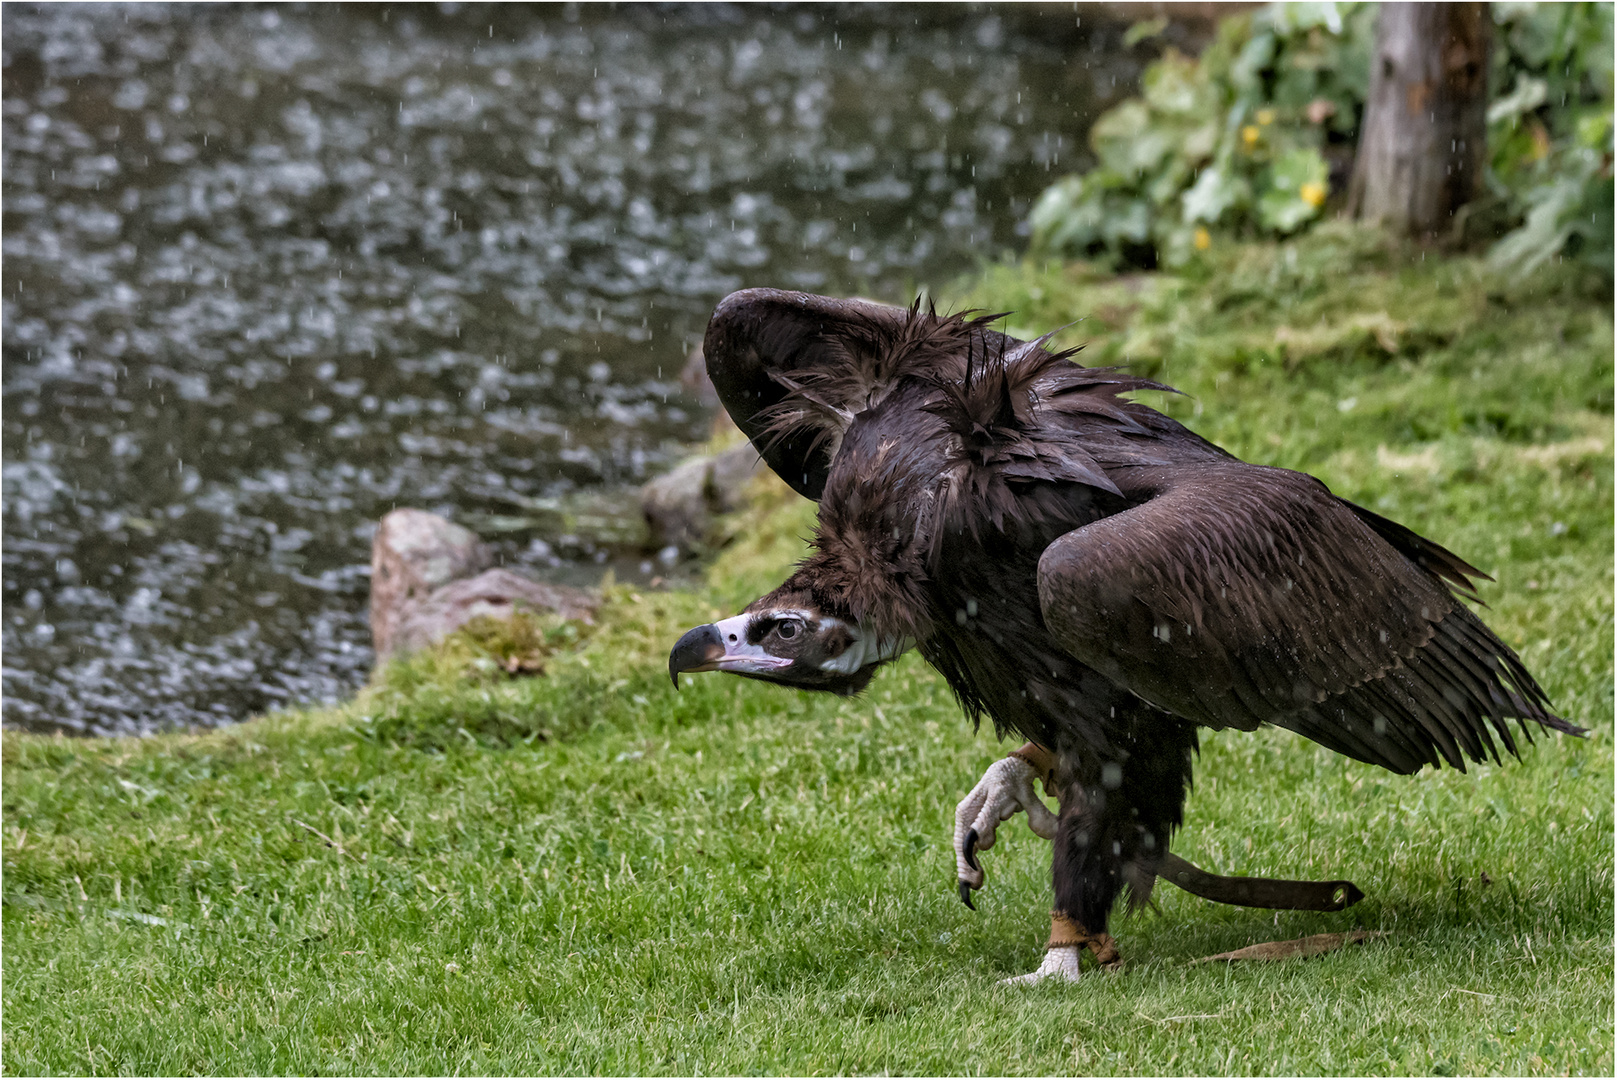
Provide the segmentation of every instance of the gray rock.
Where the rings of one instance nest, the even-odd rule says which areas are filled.
[[[521,606],[536,611],[556,611],[567,617],[589,619],[597,603],[589,592],[536,582],[506,569],[491,569],[493,553],[474,533],[439,516],[422,510],[404,508],[392,511],[381,519],[373,542],[370,619],[377,662],[401,652],[422,648],[448,635],[471,618],[484,614],[506,617]]]
[[[688,356],[680,375],[680,381],[683,387],[706,407],[713,408],[720,404],[717,392],[707,372],[705,357],[702,348],[699,344]]]
[[[405,610],[425,599],[434,589],[482,571],[493,564],[492,551],[472,532],[437,515],[417,509],[401,508],[384,515],[373,538],[370,615],[374,649],[379,659],[392,652],[394,633]]]
[[[452,582],[433,591],[419,602],[407,606],[402,613],[390,643],[391,652],[397,654],[421,649],[441,640],[472,619],[485,615],[508,619],[515,611],[554,612],[564,617],[592,623],[598,600],[584,590],[534,581],[508,569],[494,567],[470,578]]]
[[[709,541],[714,516],[739,509],[744,503],[747,484],[758,471],[766,467],[751,444],[745,442],[720,453],[687,461],[668,473],[646,483],[641,490],[641,504],[654,548],[675,547],[685,554],[700,551]]]

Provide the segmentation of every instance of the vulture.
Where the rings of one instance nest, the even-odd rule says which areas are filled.
[[[719,399],[768,465],[792,488],[820,505],[810,553],[781,585],[734,616],[687,631],[670,652],[670,674],[718,670],[792,687],[849,695],[863,691],[878,668],[914,648],[945,677],[966,714],[1026,743],[990,769],[957,809],[955,845],[961,899],[985,883],[976,853],[993,845],[996,824],[1024,810],[1034,831],[1053,842],[1051,935],[1039,970],[1012,981],[1078,977],[1083,950],[1107,966],[1119,961],[1107,920],[1119,896],[1144,904],[1158,876],[1223,902],[1335,910],[1363,896],[1350,884],[1215,877],[1170,854],[1202,729],[1282,727],[1344,755],[1403,774],[1518,752],[1511,720],[1530,741],[1534,725],[1575,735],[1517,656],[1465,604],[1485,574],[1438,544],[1336,495],[1309,474],[1246,463],[1127,395],[1171,388],[1118,369],[1083,367],[1043,338],[1024,342],[991,328],[1003,315],[953,314],[762,288],[731,293],[714,311],[702,347]],[[1060,806],[1053,814],[1031,786],[1036,778]]]

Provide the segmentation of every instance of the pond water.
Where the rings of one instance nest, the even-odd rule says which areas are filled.
[[[737,287],[768,285],[903,301],[1018,243],[1019,222],[1051,174],[1079,166],[1090,118],[1130,88],[1144,58],[1121,46],[1122,29],[1059,7],[198,7],[5,5],[3,17],[3,696],[7,726],[106,735],[227,722],[285,703],[338,699],[363,682],[371,662],[366,614],[369,543],[376,519],[396,504],[423,507],[466,522],[585,496],[616,498],[680,457],[711,421],[676,378],[715,301]],[[630,542],[562,525],[500,534],[502,557],[556,581],[648,577],[661,567]]]

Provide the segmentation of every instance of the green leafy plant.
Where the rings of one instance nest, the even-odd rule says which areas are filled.
[[[1035,252],[1096,258],[1114,264],[1183,266],[1211,247],[1216,236],[1285,236],[1309,227],[1324,214],[1331,194],[1345,185],[1368,89],[1376,4],[1277,4],[1224,19],[1213,43],[1194,61],[1170,49],[1145,72],[1141,95],[1123,102],[1097,120],[1089,136],[1098,164],[1084,175],[1066,177],[1043,193],[1030,214]],[[1489,217],[1500,229],[1492,265],[1526,272],[1563,252],[1612,273],[1612,6],[1601,4],[1494,4],[1496,35],[1491,76]],[[1131,36],[1143,40],[1162,29],[1155,22],[1141,24]]]
[[[1090,135],[1098,166],[1082,176],[1069,176],[1045,192],[1031,212],[1035,249],[1147,265],[1160,259],[1179,266],[1210,246],[1215,228],[1251,235],[1288,235],[1320,217],[1332,188],[1331,173],[1345,174],[1366,91],[1373,21],[1371,4],[1278,4],[1223,20],[1216,38],[1197,60],[1170,49],[1145,71],[1142,96],[1129,99],[1098,119]]]
[[[1493,266],[1523,274],[1563,253],[1597,268],[1610,277],[1613,270],[1613,9],[1609,3],[1495,4],[1496,41],[1493,83],[1497,92],[1488,112],[1492,192],[1513,208],[1521,223],[1499,240],[1489,255]]]

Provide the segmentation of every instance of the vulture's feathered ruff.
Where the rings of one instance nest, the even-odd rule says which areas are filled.
[[[1053,874],[1057,910],[1099,935],[1123,883],[1147,891],[1181,817],[1199,728],[1282,726],[1348,756],[1402,773],[1444,763],[1458,768],[1517,748],[1510,720],[1573,733],[1517,657],[1461,601],[1484,574],[1444,548],[1341,498],[1309,475],[1244,463],[1125,393],[1169,388],[1119,371],[1080,367],[1067,354],[992,331],[993,317],[954,316],[756,288],[726,297],[711,319],[704,345],[709,372],[726,408],[775,472],[821,507],[812,552],[782,586],[735,617],[688,633],[670,657],[671,672],[720,669],[791,685],[851,694],[866,686],[876,667],[913,645],[944,675],[967,712],[1053,752],[1059,804]]]

